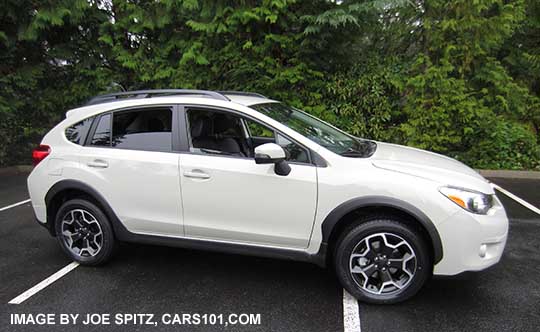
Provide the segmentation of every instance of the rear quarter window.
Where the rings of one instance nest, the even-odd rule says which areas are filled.
[[[111,114],[105,114],[100,117],[95,130],[92,138],[90,144],[96,146],[111,146]]]
[[[73,143],[80,145],[84,145],[84,142],[89,131],[93,120],[93,117],[81,121],[69,127],[65,131],[65,135],[67,139]]]

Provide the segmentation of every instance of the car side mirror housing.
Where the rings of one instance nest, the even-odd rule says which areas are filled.
[[[255,153],[255,162],[258,164],[274,164],[274,170],[277,175],[284,176],[290,174],[291,168],[286,161],[286,153],[282,147],[274,143],[267,143],[256,147],[254,151]]]

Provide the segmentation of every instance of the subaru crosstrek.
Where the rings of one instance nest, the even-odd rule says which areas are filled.
[[[360,300],[373,303],[394,303],[414,296],[431,275],[452,275],[485,269],[499,261],[506,243],[508,224],[507,216],[490,183],[469,167],[451,158],[418,149],[354,137],[302,111],[254,93],[189,90],[147,90],[96,96],[83,107],[67,111],[65,119],[50,131],[33,153],[35,166],[27,181],[36,220],[47,228],[70,258],[85,265],[97,265],[109,260],[118,241],[166,245],[300,260],[333,267],[344,288]]]

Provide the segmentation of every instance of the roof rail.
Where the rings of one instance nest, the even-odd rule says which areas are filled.
[[[220,94],[227,95],[225,94],[232,95],[247,96],[258,97],[267,99],[267,97],[261,94],[252,92],[233,91],[218,91]]]
[[[198,95],[215,99],[229,101],[229,98],[218,92],[202,90],[182,89],[157,89],[155,90],[141,90],[121,92],[101,95],[96,96],[92,98],[85,104],[86,106],[91,105],[127,99],[149,98],[154,97],[163,96],[186,95]]]

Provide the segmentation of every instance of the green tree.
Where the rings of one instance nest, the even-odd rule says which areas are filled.
[[[515,82],[496,56],[503,44],[514,32],[524,19],[525,6],[522,1],[509,2],[494,0],[468,1],[434,1],[425,2],[422,36],[423,47],[413,66],[412,74],[407,81],[407,102],[404,108],[407,119],[401,126],[404,142],[413,145],[452,155],[475,165],[497,168],[500,160],[512,155],[511,167],[536,167],[538,163],[538,150],[533,133],[521,122],[527,119],[530,96],[527,89]],[[491,142],[496,136],[499,144],[496,148]],[[479,147],[492,148],[487,155]],[[503,129],[513,128],[512,132],[496,132]],[[480,154],[489,160],[476,159]]]
[[[105,74],[102,69],[99,50],[94,47],[98,36],[96,23],[107,19],[85,0],[41,2],[8,0],[2,2],[0,16],[0,138],[5,143],[0,146],[0,165],[15,163],[28,162],[31,150],[51,126],[59,121],[64,111],[92,95],[94,91],[100,90]]]
[[[44,1],[2,0],[0,16],[0,137],[5,143],[0,148],[0,165],[29,162],[30,151],[46,131],[61,119],[66,110],[82,104],[92,96],[122,86],[127,89],[154,88],[188,88],[256,91],[302,108],[356,135],[417,146],[456,157],[473,166],[491,168],[539,168],[540,78],[539,56],[540,6],[536,0],[348,0],[341,1],[271,0],[160,0],[50,0]]]
[[[305,2],[301,4],[288,0],[267,0],[260,1],[185,1],[180,4],[176,1],[166,1],[115,2],[108,11],[112,19],[102,24],[100,42],[111,49],[111,61],[121,72],[116,79],[129,88],[150,87],[168,87],[254,90],[287,100],[297,105],[310,96],[311,89],[306,87],[320,79],[323,74],[312,68],[309,57],[304,57],[304,49],[301,44],[304,38],[302,24],[298,17],[313,6]]]

